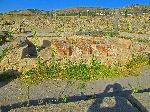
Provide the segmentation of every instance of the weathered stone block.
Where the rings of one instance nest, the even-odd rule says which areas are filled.
[[[43,40],[41,44],[41,48],[51,47],[49,46],[51,46],[51,42],[48,40]]]

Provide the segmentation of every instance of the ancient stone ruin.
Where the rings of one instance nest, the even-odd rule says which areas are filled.
[[[131,60],[133,55],[139,55],[143,53],[144,52],[150,51],[150,47],[148,45],[128,39],[119,38],[115,37],[111,38],[112,37],[103,37],[105,36],[97,37],[86,37],[82,36],[74,37],[73,35],[73,37],[57,39],[53,38],[40,38],[36,39],[36,43],[34,38],[26,37],[19,37],[10,45],[12,48],[9,52],[0,63],[0,69],[4,70],[10,68],[17,69],[20,71],[25,71],[32,68],[36,66],[37,58],[37,56],[41,58],[43,62],[49,62],[52,58],[52,53],[54,53],[57,60],[62,61],[68,60],[73,61],[77,61],[77,62],[81,59],[85,61],[88,65],[89,64],[93,57],[99,60],[102,64],[106,65],[110,65],[112,66],[119,63],[119,64],[123,65],[127,63]]]

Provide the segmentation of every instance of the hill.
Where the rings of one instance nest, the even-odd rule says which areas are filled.
[[[75,16],[80,15],[84,16],[89,15],[95,16],[102,15],[112,15],[115,9],[113,8],[106,8],[90,7],[81,7],[77,8],[68,8],[61,10],[53,10],[47,11],[36,9],[19,10],[16,10],[8,12],[7,14],[17,14],[22,15],[20,14],[27,15],[48,15],[57,14],[59,16]],[[119,11],[123,13],[126,13],[124,12],[128,11],[128,13],[133,14],[138,14],[149,13],[150,11],[150,5],[141,5],[135,4],[137,5],[131,5],[120,8],[118,8]]]

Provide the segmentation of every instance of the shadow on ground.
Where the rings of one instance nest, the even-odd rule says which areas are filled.
[[[37,54],[36,47],[32,42],[27,39],[23,41],[25,42],[21,44],[20,47],[24,47],[22,54],[22,55],[21,59],[26,58],[37,58]]]
[[[9,69],[3,72],[0,72],[0,88],[6,85],[13,80],[17,78],[20,74],[21,73],[16,70]]]
[[[106,95],[106,96],[100,98],[96,98],[96,99],[93,104],[89,107],[87,112],[118,112],[123,111],[123,112],[128,110],[129,112],[132,111],[130,112],[134,111],[131,109],[135,109],[135,108],[140,111],[144,110],[144,112],[147,112],[148,112],[144,106],[136,99],[132,96],[132,91],[130,90],[123,91],[123,89],[121,85],[117,83],[116,83],[112,85],[107,85],[107,86],[102,94]],[[102,104],[104,99],[107,95],[109,95],[114,97],[115,99],[115,104],[112,108],[111,106],[109,107],[105,107],[100,105]],[[138,91],[139,93],[146,92],[150,91],[150,89],[146,89],[144,90]],[[125,99],[123,100],[119,100],[119,96],[120,98],[122,97]],[[133,102],[132,102],[134,98],[134,101],[136,101],[136,103],[135,105],[135,102]],[[129,105],[130,102],[133,105]],[[111,89],[112,93],[109,92]],[[140,104],[140,108],[139,106]]]
[[[114,112],[113,110],[117,108],[121,105],[119,104],[124,104],[122,105],[131,109],[136,107],[139,111],[141,111],[139,107],[133,102],[129,100],[129,98],[132,99],[136,100],[136,103],[140,104],[141,107],[145,109],[145,111],[143,112],[148,112],[144,106],[137,100],[132,96],[132,91],[130,90],[123,90],[121,85],[117,83],[115,83],[115,84],[107,86],[103,93],[88,95],[84,95],[82,92],[80,96],[72,96],[68,97],[68,98],[67,102],[64,102],[62,99],[58,98],[48,98],[32,100],[27,101],[23,102],[20,102],[8,105],[2,106],[1,105],[1,110],[2,112],[6,112],[12,109],[15,109],[23,107],[38,106],[50,104],[56,104],[63,103],[75,102],[83,100],[95,99],[94,103],[88,108],[87,112],[108,112],[106,111]],[[116,103],[114,107],[110,107],[106,108],[101,107],[100,104],[101,104],[105,97],[114,97],[116,101]],[[147,89],[139,90],[138,93],[149,92],[150,92],[150,88]],[[125,103],[119,102],[117,98],[120,97],[121,97],[125,99],[126,100]],[[132,105],[132,106],[127,103],[129,101]],[[120,112],[120,110],[116,111],[115,112]],[[108,91],[112,90],[111,91],[111,92]]]

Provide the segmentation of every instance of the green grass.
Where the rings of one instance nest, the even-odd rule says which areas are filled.
[[[98,60],[95,58],[92,59],[90,63],[91,64],[87,64],[82,60],[78,61],[80,62],[75,62],[67,61],[66,63],[60,64],[55,58],[54,54],[52,52],[52,58],[48,65],[42,62],[44,61],[39,57],[38,56],[37,62],[37,66],[34,68],[29,70],[24,74],[20,75],[22,76],[20,77],[29,83],[33,83],[44,79],[49,79],[74,80],[86,81],[91,80],[106,79],[118,77],[133,75],[137,75],[143,66],[148,65],[149,63],[149,58],[146,58],[148,57],[142,55],[134,56],[133,57],[129,62],[124,65],[119,64],[119,63],[112,66],[103,65],[100,60]],[[0,80],[2,80],[9,79],[9,75],[8,75],[5,73],[1,74],[0,75]],[[81,82],[80,87],[81,89],[85,88],[85,84]],[[7,51],[7,49],[1,57],[2,59],[6,53]]]
[[[33,26],[31,27],[32,37],[36,37],[36,30]]]

